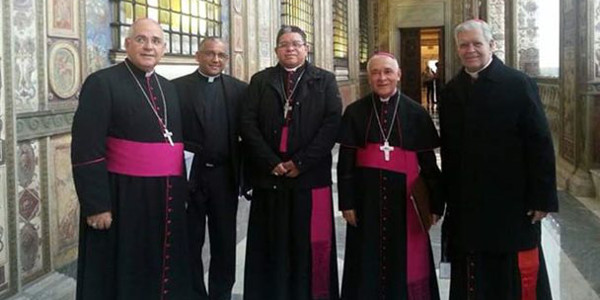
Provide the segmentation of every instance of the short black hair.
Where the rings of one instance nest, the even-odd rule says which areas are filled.
[[[287,33],[299,33],[304,43],[306,43],[306,38],[307,40],[306,34],[301,28],[293,25],[282,25],[280,29],[277,34],[276,43],[279,43],[279,40],[281,36]]]

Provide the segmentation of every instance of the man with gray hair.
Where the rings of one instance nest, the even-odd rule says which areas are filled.
[[[182,164],[183,150],[179,105],[174,85],[153,71],[165,52],[163,33],[159,24],[151,19],[139,19],[133,24],[125,41],[127,56],[124,62],[91,74],[82,86],[79,103],[72,125],[72,163],[74,182],[81,206],[80,231],[77,282],[77,300],[138,299],[193,299],[191,286],[184,207],[186,198]]]
[[[424,198],[416,197],[421,186],[426,186],[432,192],[436,192],[440,174],[433,149],[439,147],[439,139],[432,119],[423,107],[403,94],[397,85],[401,78],[401,72],[394,56],[388,53],[380,52],[372,56],[367,63],[368,81],[373,92],[349,105],[344,112],[339,138],[340,148],[337,170],[339,199],[339,207],[347,223],[347,231],[342,288],[342,300],[382,299],[440,299],[428,232],[429,228],[443,212],[443,204],[436,193],[432,193],[428,205],[421,205]]]
[[[492,53],[494,43],[489,25],[482,20],[469,20],[455,27],[455,36],[458,54],[464,68],[447,85],[443,92],[439,111],[440,115],[443,197],[447,204],[444,226],[448,238],[448,253],[451,264],[451,276],[450,299],[552,299],[541,244],[541,221],[547,214],[558,210],[555,177],[555,160],[551,136],[535,82],[525,74],[505,65]]]
[[[247,84],[235,78],[222,73],[229,59],[227,47],[224,41],[217,37],[207,37],[200,42],[196,57],[199,67],[191,74],[173,80],[179,95],[182,119],[183,137],[186,153],[193,157],[189,173],[190,201],[188,202],[187,211],[192,260],[194,289],[201,295],[200,299],[223,300],[231,300],[231,292],[235,279],[236,217],[240,177],[240,160],[238,114],[238,108],[244,95]],[[208,294],[204,282],[204,269],[202,259],[202,250],[204,243],[207,218],[210,241],[210,263],[208,281]]]

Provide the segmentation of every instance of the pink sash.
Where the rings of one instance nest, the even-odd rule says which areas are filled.
[[[416,152],[408,151],[396,146],[390,153],[390,161],[385,161],[384,156],[384,152],[380,150],[380,144],[368,143],[364,149],[360,148],[357,150],[356,165],[362,167],[366,167],[386,170],[406,174],[407,182],[406,196],[407,248],[407,283],[409,295],[409,299],[429,299],[430,260],[429,239],[428,234],[421,225],[415,207],[414,199],[412,199],[412,190],[419,173],[419,167]]]
[[[106,142],[106,147],[107,169],[111,172],[126,175],[144,177],[179,176],[183,175],[183,143],[175,143],[174,147],[167,143],[144,143],[109,137]]]

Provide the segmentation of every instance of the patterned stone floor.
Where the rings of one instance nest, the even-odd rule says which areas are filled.
[[[600,203],[596,202],[591,199],[577,199],[564,192],[559,192],[560,202],[560,213],[551,216],[543,221],[543,245],[548,267],[554,299],[561,300],[600,300]],[[65,275],[55,272],[28,287],[21,293],[10,300],[48,300],[52,299],[63,300],[74,299],[74,289],[75,285],[74,274],[76,268],[74,264],[61,270]],[[250,202],[242,199],[239,206],[238,216],[237,272],[233,300],[242,300],[244,257],[245,253],[247,224]],[[335,220],[336,230],[339,274],[341,274],[344,256],[345,223],[341,215],[336,209]],[[431,231],[431,239],[436,262],[439,261],[440,237],[440,226],[434,226]],[[439,280],[441,299],[448,299],[449,280]],[[337,202],[337,192],[334,187],[334,203]],[[208,260],[208,253],[205,253],[205,259]]]

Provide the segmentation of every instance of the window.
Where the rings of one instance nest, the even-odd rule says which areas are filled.
[[[517,9],[518,39],[517,43],[518,47],[517,56],[519,68],[531,76],[559,77],[559,23],[559,0],[519,0]]]
[[[307,43],[309,47],[309,58],[312,58],[313,47],[314,43],[314,23],[313,0],[282,0],[282,17],[281,21],[283,25],[291,25],[299,27],[306,33],[307,39]]]
[[[359,3],[359,61],[361,69],[366,69],[366,64],[368,60],[369,56],[369,52],[368,41],[369,37],[368,32],[368,0],[360,0]]]
[[[148,17],[159,22],[165,34],[165,41],[167,45],[166,53],[177,55],[193,55],[197,50],[198,42],[203,38],[209,36],[221,36],[222,27],[221,16],[221,0],[115,0],[115,22],[113,23],[114,49],[122,51],[125,49],[125,42],[130,26],[136,19]]]
[[[334,68],[348,68],[348,14],[347,1],[341,0],[333,0],[333,38],[334,60]]]

